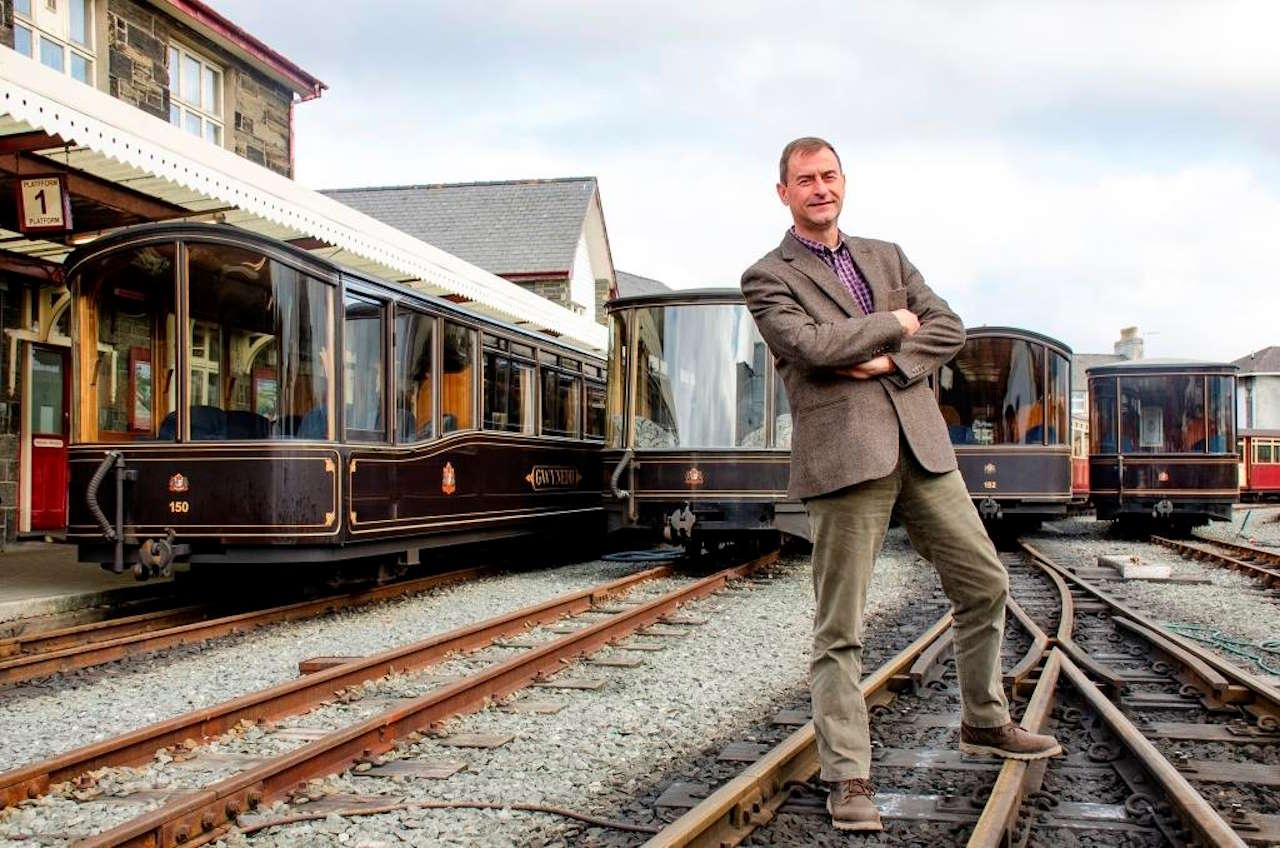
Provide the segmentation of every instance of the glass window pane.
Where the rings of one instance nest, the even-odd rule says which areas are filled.
[[[202,120],[198,114],[184,110],[184,120],[183,124],[186,131],[198,137],[202,136]]]
[[[775,375],[774,398],[775,410],[773,447],[789,450],[791,446],[792,430],[792,418],[784,383],[780,375]]]
[[[1044,439],[1043,347],[1020,340],[1003,338],[970,338],[956,358],[939,372],[939,405],[953,443],[959,445],[1042,444]]]
[[[767,350],[745,305],[698,305],[637,310],[637,377],[635,399],[635,444],[636,448],[762,446],[764,378]]]
[[[81,442],[151,440],[174,440],[176,433],[174,364],[175,360],[174,245],[160,244],[105,255],[83,266],[73,284],[80,295],[77,299],[79,325],[75,345],[80,398],[76,431]]]
[[[201,64],[196,59],[182,53],[180,67],[180,98],[185,102],[197,107],[201,106],[201,89],[200,84]]]
[[[92,35],[92,30],[89,0],[69,0],[70,24],[69,32],[71,41],[78,44],[89,46]]]
[[[512,360],[507,423],[506,427],[507,431],[531,434],[536,433],[535,407],[537,394],[536,389],[536,371],[533,364]]]
[[[344,343],[344,409],[347,439],[351,441],[380,441],[385,439],[386,433],[383,417],[383,308],[378,302],[348,294],[344,299],[345,316]]]
[[[1269,443],[1261,443],[1256,446],[1256,454],[1255,461],[1259,463],[1270,464],[1273,456],[1272,445]]]
[[[1171,375],[1151,377],[1121,377],[1121,451],[1126,452],[1159,453],[1203,452],[1205,448],[1205,426],[1203,377],[1188,375]]]
[[[179,50],[175,47],[171,45],[168,49],[168,66],[170,100],[178,100],[180,91],[179,80],[180,56]]]
[[[432,373],[435,318],[415,312],[402,312],[397,316],[396,333],[396,355],[397,441],[408,443],[430,439],[433,434],[433,410],[434,406]]]
[[[203,69],[203,107],[206,112],[214,116],[221,116],[221,76],[219,72],[206,66]]]
[[[610,334],[607,382],[607,442],[610,447],[623,447],[626,434],[624,415],[626,381],[628,373],[627,365],[629,353],[626,329],[626,321],[627,313],[616,313],[610,316]]]
[[[64,384],[65,361],[63,351],[33,346],[31,350],[31,378],[29,416],[29,429],[32,434],[64,435]]]
[[[47,39],[42,36],[40,39],[40,61],[47,66],[60,72],[64,72],[64,48],[60,45]]]
[[[510,381],[510,361],[508,357],[491,351],[485,351],[483,358],[482,419],[484,429],[497,430],[505,430],[507,422],[508,392]]]
[[[1089,381],[1089,403],[1090,419],[1089,426],[1090,452],[1094,454],[1116,454],[1116,382],[1114,378],[1100,378]]]
[[[189,297],[191,322],[188,358],[191,438],[201,440],[299,438],[331,440],[331,362],[334,294],[331,286],[255,252],[237,247],[189,244]]]
[[[207,119],[204,123],[204,131],[205,139],[215,144],[221,144],[221,128]]]
[[[170,123],[176,126],[181,126],[181,108],[171,101],[169,109],[169,115]]]
[[[603,439],[607,430],[606,393],[605,387],[599,384],[587,383],[586,388],[586,410],[585,433],[586,437],[592,439]]]
[[[73,51],[70,55],[70,75],[74,78],[84,83],[91,84],[92,63],[87,59],[81,55]]]
[[[1230,376],[1209,376],[1207,380],[1209,392],[1206,410],[1207,432],[1206,450],[1210,453],[1227,453],[1234,442],[1234,399],[1233,394],[1235,378]]]
[[[542,430],[545,435],[577,438],[578,434],[578,421],[580,409],[580,382],[576,377],[547,369],[543,374],[542,407]]]
[[[14,11],[19,14],[29,17],[32,15],[31,4],[31,0],[14,0]]]
[[[447,321],[444,326],[441,386],[441,432],[469,429],[475,426],[473,393],[475,362],[475,331]]]
[[[1048,363],[1048,383],[1046,387],[1046,427],[1047,445],[1068,445],[1070,437],[1070,367],[1067,359],[1056,353],[1050,353]]]
[[[14,25],[14,50],[26,56],[30,57],[32,52],[32,31],[26,27],[19,25]]]

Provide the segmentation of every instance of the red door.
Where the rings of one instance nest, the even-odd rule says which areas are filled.
[[[66,527],[68,473],[67,448],[69,433],[69,395],[67,357],[65,349],[33,346],[31,352],[32,363],[29,420],[31,471],[31,496],[30,525],[32,530],[58,530]]]

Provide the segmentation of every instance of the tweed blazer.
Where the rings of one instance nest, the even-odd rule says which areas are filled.
[[[830,267],[787,232],[778,248],[763,256],[742,275],[741,286],[746,302],[777,363],[793,418],[789,496],[802,499],[820,496],[868,480],[889,476],[897,466],[901,431],[919,463],[930,472],[943,473],[957,468],[947,429],[926,377],[957,354],[966,339],[962,322],[930,288],[895,243],[845,236],[853,261],[872,292],[874,311],[866,315]],[[890,353],[897,369],[890,374],[867,380],[852,379],[835,371]],[[906,337],[891,310],[907,307],[919,317],[921,325],[915,336]]]

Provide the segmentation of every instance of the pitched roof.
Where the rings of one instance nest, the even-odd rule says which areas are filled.
[[[1253,373],[1271,373],[1280,372],[1280,346],[1270,346],[1248,354],[1232,363],[1239,367],[1242,374]]]
[[[617,285],[617,298],[644,295],[657,294],[672,290],[669,286],[657,280],[615,269]]]
[[[498,275],[569,274],[596,184],[595,177],[376,187],[326,190],[322,193],[425,242]]]
[[[1072,356],[1072,391],[1087,391],[1087,370],[1093,367],[1106,364],[1124,361],[1126,357],[1116,354],[1101,354],[1077,353]]]

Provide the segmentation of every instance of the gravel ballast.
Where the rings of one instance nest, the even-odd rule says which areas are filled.
[[[500,575],[304,621],[269,626],[241,635],[226,637],[34,681],[0,691],[0,772],[202,707],[297,678],[299,660],[326,655],[363,655],[405,644],[560,595],[633,573],[644,566],[595,561],[549,569]]]

